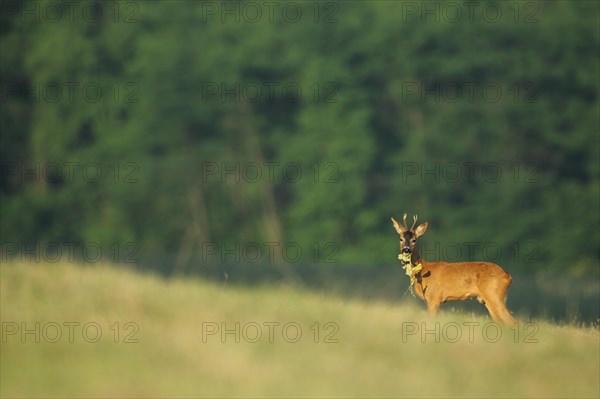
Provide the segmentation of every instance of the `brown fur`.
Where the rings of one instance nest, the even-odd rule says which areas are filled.
[[[512,281],[511,275],[498,265],[490,262],[429,262],[419,258],[422,268],[415,276],[416,280],[414,287],[415,294],[426,302],[430,314],[435,315],[442,303],[459,300],[476,299],[485,305],[494,321],[510,324],[516,322],[506,307],[506,293]],[[413,230],[401,225],[392,218],[394,226],[401,237],[400,246],[416,252],[414,245],[417,238],[425,233],[429,223],[425,222]]]

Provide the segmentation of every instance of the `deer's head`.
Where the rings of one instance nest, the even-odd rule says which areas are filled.
[[[407,215],[406,212],[403,216],[403,224],[398,223],[393,217],[391,219],[394,227],[400,236],[400,247],[401,253],[412,254],[416,254],[416,247],[415,249],[416,240],[425,233],[428,226],[428,222],[421,223],[415,230],[415,226],[417,221],[417,216],[413,214],[413,224],[410,230],[407,226],[406,219]]]

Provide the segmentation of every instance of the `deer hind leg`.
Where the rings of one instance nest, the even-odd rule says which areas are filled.
[[[497,311],[502,321],[507,324],[512,324],[517,322],[510,313],[506,306],[507,291],[512,282],[512,278],[507,272],[507,278],[505,282],[498,291]]]
[[[502,291],[500,296],[497,298],[495,306],[496,306],[496,311],[502,322],[506,324],[512,324],[517,322],[510,313],[506,306],[506,292],[509,286],[506,286]]]
[[[512,316],[505,305],[506,301],[506,292],[511,283],[511,279],[509,276],[505,283],[496,283],[486,288],[485,293],[482,293],[481,297],[483,300],[485,305],[494,321],[501,323],[510,324],[517,322]]]
[[[496,322],[501,323],[502,321],[501,317],[499,316],[499,312],[497,311],[497,307],[494,301],[486,298],[484,298],[484,304],[493,320]]]
[[[515,323],[516,321],[512,316],[506,307],[504,301],[498,298],[493,298],[485,301],[485,305],[493,319],[495,321],[500,323],[509,324]]]
[[[499,310],[501,317],[502,321],[506,324],[513,324],[517,322],[517,320],[511,315],[504,302],[503,302],[498,306],[500,306],[500,310]]]

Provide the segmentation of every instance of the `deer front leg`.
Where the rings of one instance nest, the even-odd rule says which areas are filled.
[[[441,303],[439,301],[431,300],[427,300],[427,306],[430,316],[434,316],[437,314]]]

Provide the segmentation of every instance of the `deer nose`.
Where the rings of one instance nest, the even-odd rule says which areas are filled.
[[[412,250],[408,247],[404,248],[402,250],[403,253],[410,253],[411,251]]]

